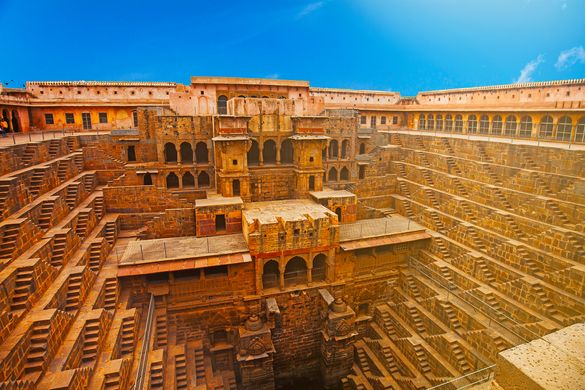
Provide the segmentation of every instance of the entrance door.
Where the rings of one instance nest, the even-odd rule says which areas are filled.
[[[86,113],[82,113],[82,119],[83,129],[88,130],[92,128],[91,118],[90,113],[84,112]]]

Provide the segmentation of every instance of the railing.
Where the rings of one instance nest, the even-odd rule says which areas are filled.
[[[151,294],[149,304],[146,322],[145,332],[143,338],[143,343],[138,367],[136,375],[136,379],[132,390],[144,390],[145,380],[146,368],[148,357],[150,350],[150,344],[152,336],[153,330],[154,315],[155,305],[154,296],[155,295]]]
[[[298,271],[291,271],[285,272],[284,277],[284,283],[287,287],[296,285],[307,284],[307,270],[300,270]]]
[[[438,385],[429,388],[426,390],[452,389],[456,389],[460,390],[465,389],[478,384],[484,383],[491,380],[494,376],[495,370],[496,365],[491,365],[475,371],[453,379]]]

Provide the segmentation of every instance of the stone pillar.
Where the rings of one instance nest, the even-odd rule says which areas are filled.
[[[283,265],[283,261],[281,258],[281,260],[279,263],[279,271],[280,269],[279,276],[279,286],[282,291],[284,288],[284,276],[285,268]]]
[[[323,329],[321,332],[321,355],[320,370],[324,388],[330,389],[339,388],[340,379],[351,372],[353,361],[353,344],[358,333],[355,329],[355,312],[350,308],[346,304],[341,298],[336,298],[329,306]]]
[[[281,154],[281,148],[280,144],[277,144],[276,147],[276,165],[280,165],[281,163],[281,157],[280,152]]]
[[[246,320],[245,325],[238,328],[238,350],[236,358],[240,382],[239,388],[245,390],[273,390],[275,387],[273,365],[273,355],[275,351],[272,341],[270,328],[256,315],[252,315]]]
[[[312,267],[307,267],[307,282],[308,286],[310,286],[312,282]]]

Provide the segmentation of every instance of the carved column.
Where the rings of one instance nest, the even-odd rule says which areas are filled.
[[[247,390],[273,390],[275,387],[273,365],[273,356],[275,349],[272,343],[270,328],[256,315],[252,315],[246,320],[245,325],[239,327],[238,350],[236,357],[240,382],[240,389]]]
[[[324,387],[328,389],[338,388],[340,379],[350,373],[353,362],[353,344],[358,333],[355,329],[355,312],[350,308],[346,304],[341,298],[336,298],[329,306],[327,316],[324,323],[324,327],[321,333],[322,337],[321,342],[321,375]]]

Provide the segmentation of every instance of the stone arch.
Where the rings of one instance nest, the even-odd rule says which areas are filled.
[[[280,276],[280,271],[278,262],[275,260],[270,260],[265,263],[263,267],[262,280],[262,284],[263,288],[273,288],[279,286]]]
[[[340,171],[340,180],[345,180],[345,181],[349,180],[349,171],[347,167],[343,167]]]
[[[489,132],[489,119],[488,115],[484,115],[481,115],[479,125],[479,133],[484,134],[488,134]]]
[[[238,179],[234,179],[232,182],[232,195],[235,196],[239,196],[241,191],[240,185],[241,187],[240,180]]]
[[[520,124],[519,136],[522,137],[530,137],[532,133],[532,117],[528,115],[524,115],[526,116],[521,117]]]
[[[455,132],[460,133],[462,132],[463,128],[463,121],[462,116],[461,114],[457,114],[455,117]]]
[[[324,281],[326,278],[326,255],[322,253],[316,255],[313,259],[312,274],[312,281]]]
[[[342,141],[341,148],[341,158],[344,159],[348,158],[349,148],[349,140],[346,139]]]
[[[198,142],[196,145],[195,154],[197,163],[208,163],[209,161],[209,154],[207,144],[204,142]]]
[[[151,173],[148,173],[148,172],[144,174],[143,181],[143,185],[151,185],[153,184],[152,177]]]
[[[168,174],[166,178],[166,184],[167,188],[179,188],[179,179],[177,175],[173,172],[172,172]]]
[[[258,143],[255,139],[251,141],[251,146],[247,153],[247,157],[248,165],[257,166],[259,163],[259,148]]]
[[[426,128],[426,121],[425,116],[424,114],[420,114],[419,116],[418,129],[421,130],[425,130]]]
[[[19,132],[22,130],[21,128],[19,116],[17,110],[12,110],[12,128],[13,132]]]
[[[227,102],[228,98],[224,95],[220,95],[217,100],[217,111],[219,115],[227,115]]]
[[[517,125],[517,121],[516,116],[512,115],[508,115],[506,118],[505,135],[512,135],[512,136],[516,135]]]
[[[445,131],[450,132],[452,131],[453,127],[453,121],[452,116],[451,114],[447,114],[445,118]]]
[[[299,256],[295,256],[288,261],[285,267],[284,278],[285,286],[290,286],[302,284],[307,284],[307,265],[305,259]]]
[[[198,187],[209,187],[210,185],[210,179],[209,174],[205,171],[201,171],[198,175],[197,182],[198,180]]]
[[[548,138],[552,137],[553,133],[553,118],[549,115],[545,115],[545,116],[541,118],[540,122],[539,131],[539,137],[542,138]]]
[[[366,152],[366,146],[364,142],[362,142],[361,144],[360,142],[359,150],[359,154],[365,154]]]
[[[193,161],[193,150],[191,144],[188,142],[185,142],[181,143],[180,148],[181,162],[186,163],[192,163]]]
[[[328,181],[337,181],[338,176],[337,171],[338,170],[334,167],[332,167],[329,171],[328,177]]]
[[[338,141],[334,139],[329,143],[329,149],[328,151],[329,159],[338,159],[338,154],[339,146]]]
[[[502,131],[502,117],[499,115],[495,115],[492,120],[492,129],[491,133],[495,135],[501,135]]]
[[[266,164],[275,164],[276,162],[276,144],[274,140],[271,139],[264,141],[262,154],[263,156],[263,163]]]
[[[195,186],[195,179],[192,173],[188,172],[187,172],[183,175],[182,180],[183,188],[194,188]]]
[[[581,117],[577,123],[575,134],[575,142],[585,142],[585,116]]]
[[[293,147],[292,142],[290,139],[286,139],[282,141],[280,151],[280,159],[281,163],[286,164],[292,164],[293,162]]]
[[[427,129],[429,130],[433,130],[435,129],[435,125],[434,118],[433,114],[428,114],[427,119]]]
[[[176,146],[172,143],[169,142],[164,145],[164,156],[165,162],[177,162],[177,153]]]
[[[477,133],[477,119],[476,115],[470,115],[468,118],[467,124],[468,126],[468,132],[471,133]]]
[[[570,141],[571,139],[572,125],[572,120],[569,116],[565,115],[564,116],[560,118],[557,127],[556,139],[562,141]]]

